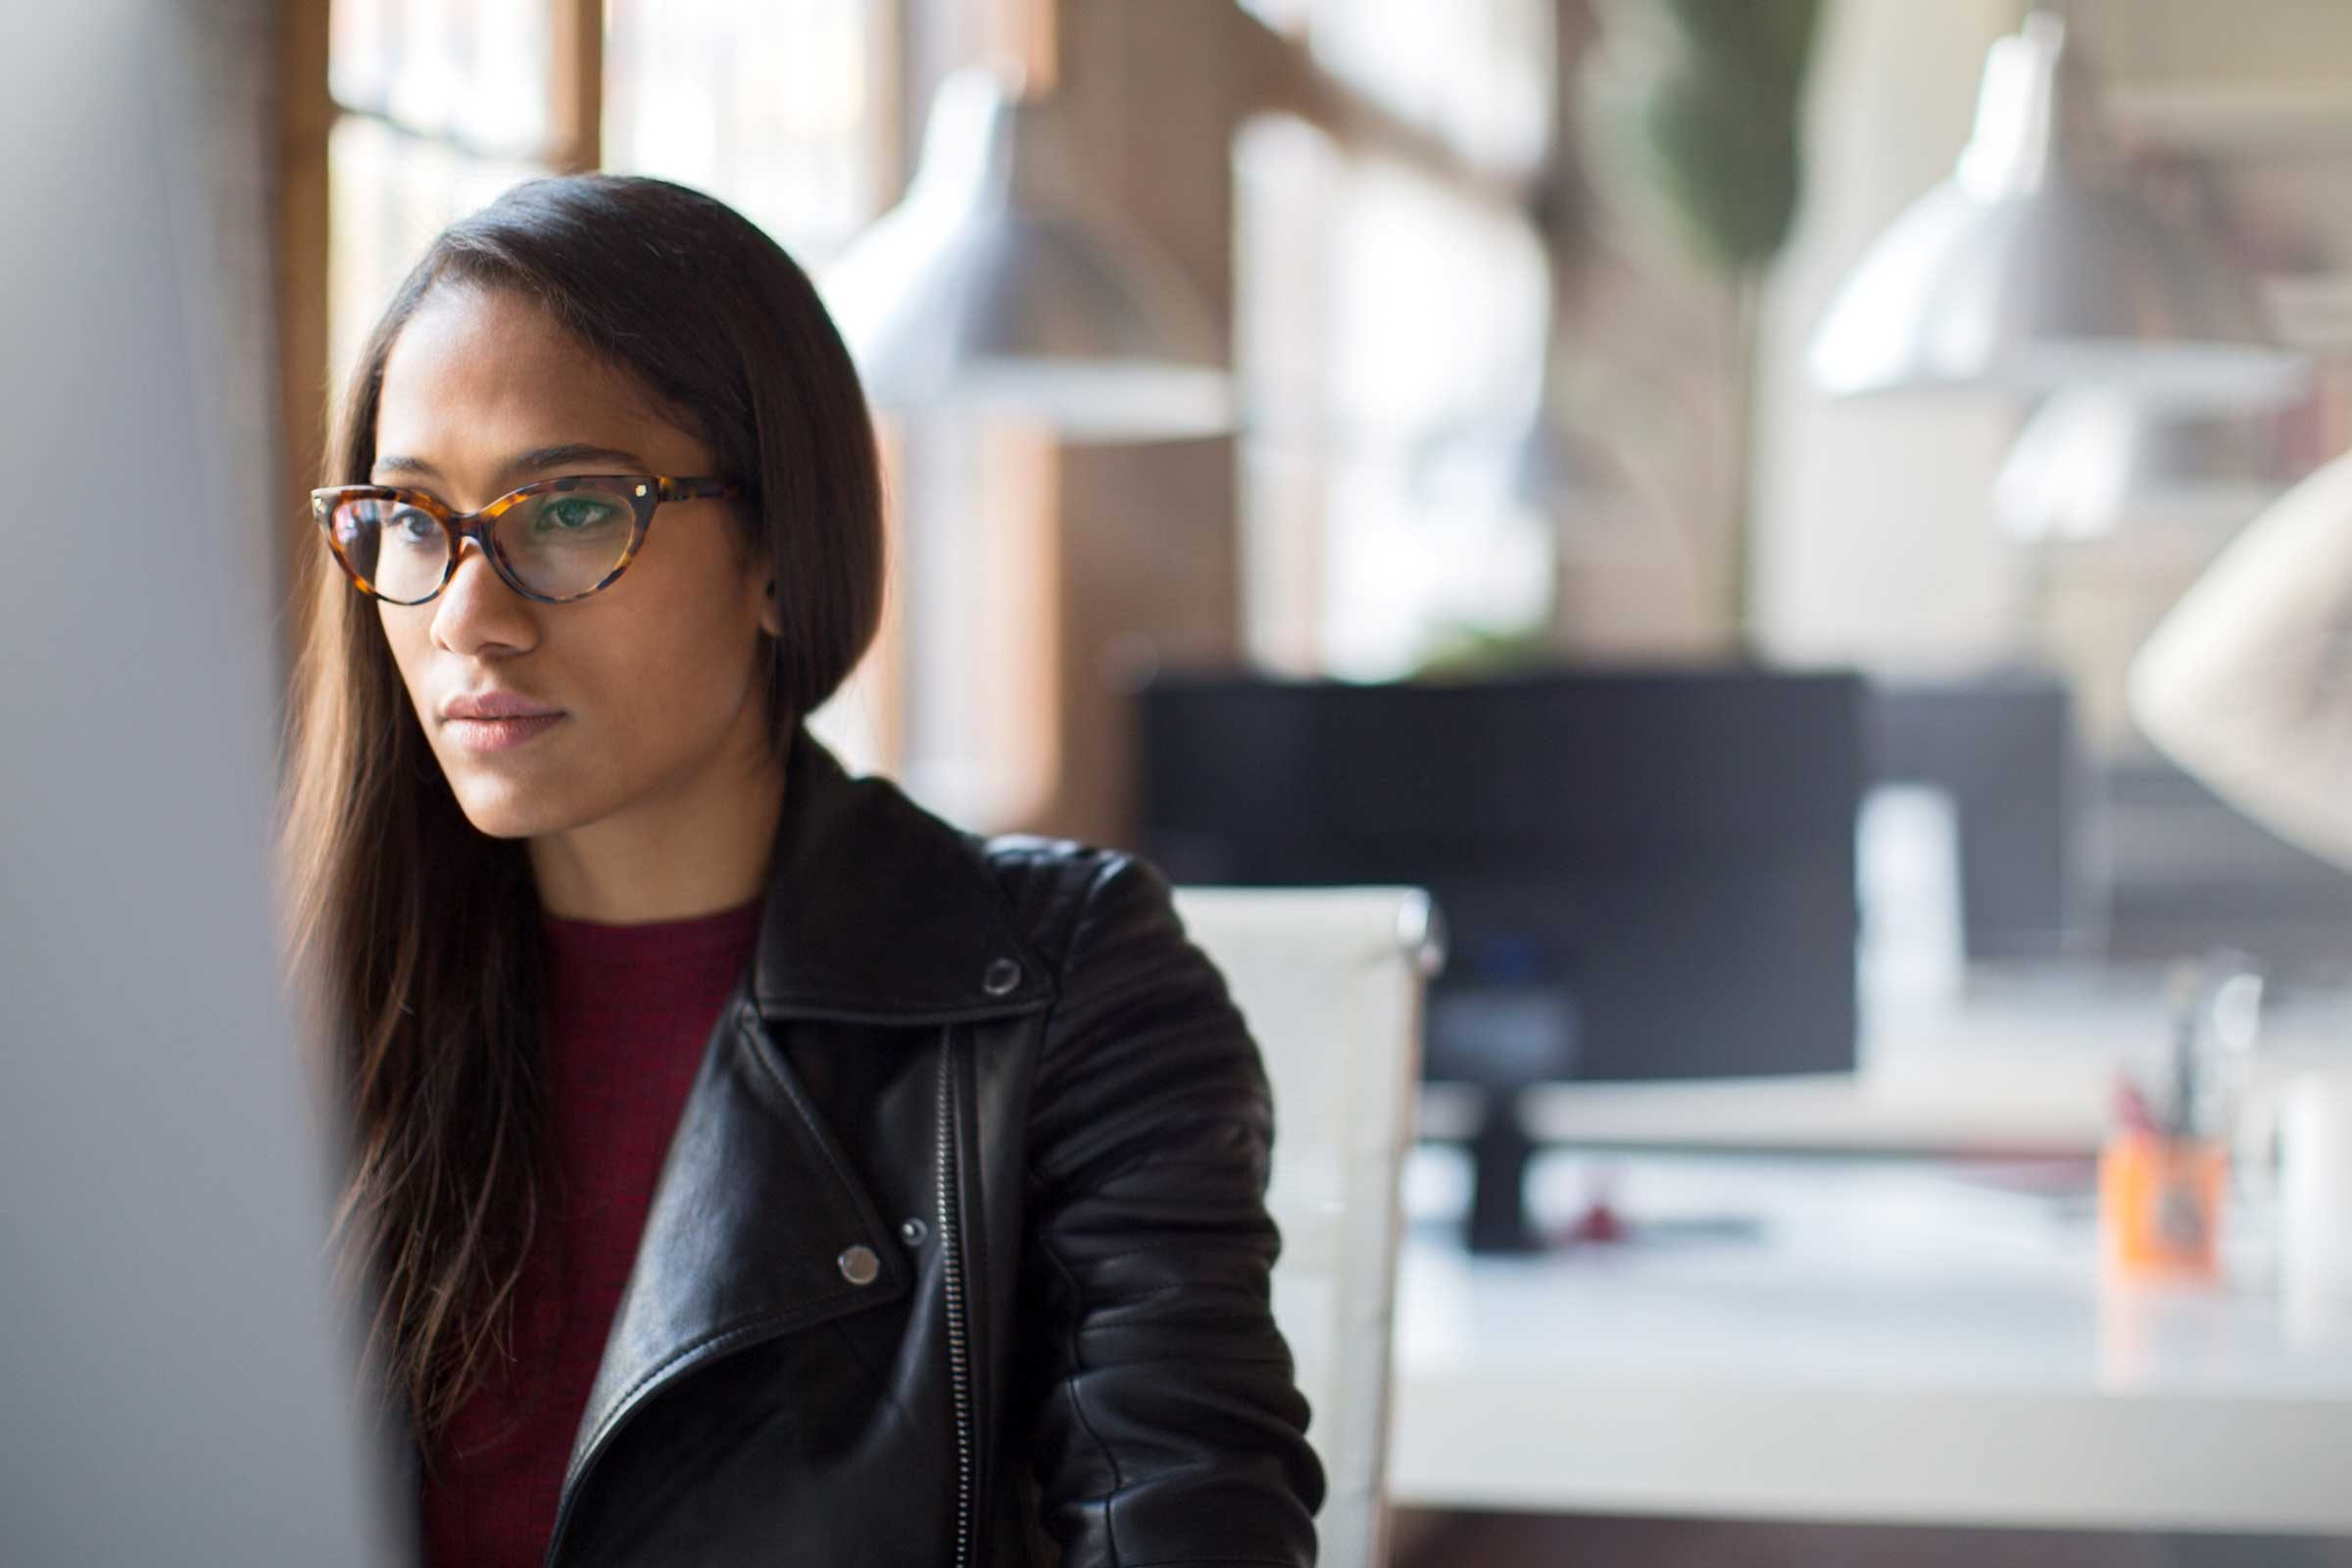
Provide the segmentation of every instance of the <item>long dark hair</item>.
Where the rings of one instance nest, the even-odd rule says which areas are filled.
[[[544,990],[537,898],[523,845],[485,837],[468,823],[430,752],[370,606],[351,591],[320,548],[310,555],[316,589],[295,677],[282,845],[291,959],[348,1144],[333,1236],[343,1278],[365,1305],[370,1364],[421,1439],[443,1428],[500,1345],[548,1183]],[[540,304],[592,350],[634,376],[748,493],[737,509],[747,557],[771,568],[785,631],[764,643],[769,741],[781,758],[800,720],[839,686],[872,639],[882,608],[884,561],[881,489],[873,430],[851,360],[807,276],[769,238],[720,201],[661,180],[589,174],[527,182],[439,235],[368,338],[336,421],[323,483],[368,482],[384,366],[400,329],[438,286],[509,288]]]

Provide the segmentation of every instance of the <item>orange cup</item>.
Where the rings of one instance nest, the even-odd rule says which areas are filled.
[[[2117,1134],[2102,1151],[2099,1175],[2101,1235],[2109,1274],[2127,1280],[2212,1281],[2220,1274],[2219,1235],[2229,1168],[2228,1145],[2214,1139],[2174,1139],[2134,1129]]]

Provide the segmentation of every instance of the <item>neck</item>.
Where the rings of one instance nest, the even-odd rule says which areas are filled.
[[[542,905],[550,915],[612,924],[632,924],[687,918],[741,906],[763,891],[783,808],[784,762],[757,742],[683,786],[587,825],[532,839],[529,852]]]

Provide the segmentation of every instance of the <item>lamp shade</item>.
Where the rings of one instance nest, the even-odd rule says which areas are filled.
[[[893,410],[991,414],[1041,425],[1069,440],[1135,441],[1213,435],[1231,429],[1235,411],[1226,334],[1175,267],[1129,223],[1079,197],[1052,100],[1019,99],[990,71],[974,68],[949,77],[934,101],[918,172],[905,200],[851,243],[824,271],[824,293],[874,402]]]
[[[1923,387],[1980,387],[2031,393],[2102,385],[2149,402],[2219,408],[2272,405],[2293,393],[2303,362],[2274,341],[2251,284],[2206,239],[2163,214],[2136,189],[2097,118],[2090,83],[2058,17],[2036,10],[2018,33],[1996,41],[1986,61],[1974,133],[1954,174],[1914,204],[1873,244],[1836,297],[1811,346],[1810,367],[1817,383],[1836,396]]]
[[[2133,525],[2220,531],[2241,526],[2284,490],[2291,478],[2278,465],[2278,417],[2259,414],[2192,415],[2141,406],[2113,393],[2073,392],[2050,399],[2028,422],[2003,465],[1993,490],[1995,511],[2009,534],[2028,542],[2098,538]]]

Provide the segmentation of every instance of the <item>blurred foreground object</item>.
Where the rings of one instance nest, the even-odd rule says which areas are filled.
[[[235,340],[223,320],[205,150],[219,151],[199,41],[216,9],[143,0],[0,11],[0,32],[22,78],[0,105],[17,221],[0,268],[0,453],[23,486],[0,588],[6,807],[0,813],[0,1556],[10,1566],[385,1563],[365,1443],[344,1397],[351,1380],[321,1260],[328,1180],[276,982],[267,870],[273,783],[275,532],[260,503],[273,471],[233,458],[223,364],[268,347]]]
[[[2256,519],[2188,591],[2140,651],[2130,673],[2132,714],[2152,742],[2220,796],[2280,836],[2343,866],[2352,863],[2352,455],[2320,468]]]

